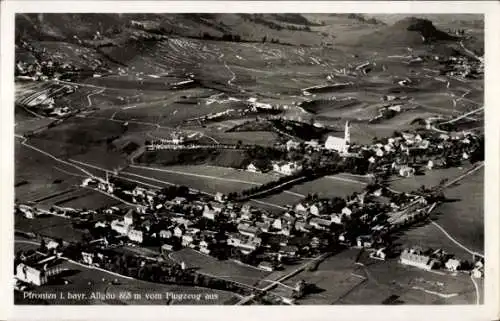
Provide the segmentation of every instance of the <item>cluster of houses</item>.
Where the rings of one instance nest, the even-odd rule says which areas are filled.
[[[440,249],[434,250],[430,249],[426,250],[416,247],[409,248],[406,248],[401,252],[399,261],[401,264],[410,266],[425,270],[445,269],[452,272],[461,271],[469,271],[473,277],[478,278],[483,277],[484,271],[484,262],[480,259],[475,261],[473,265],[468,264],[465,262],[460,260]]]

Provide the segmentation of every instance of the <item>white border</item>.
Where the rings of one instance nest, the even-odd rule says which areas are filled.
[[[3,124],[0,128],[1,135],[0,144],[1,150],[10,152],[0,161],[0,172],[3,180],[0,206],[2,210],[0,215],[1,249],[1,273],[0,319],[48,320],[118,319],[122,320],[155,319],[191,320],[195,319],[212,320],[256,319],[297,320],[341,320],[360,319],[383,320],[493,320],[498,319],[499,259],[499,167],[500,115],[495,109],[498,101],[495,90],[500,88],[500,50],[498,29],[500,31],[500,4],[494,1],[413,1],[409,2],[369,1],[330,2],[314,1],[294,2],[286,1],[95,1],[5,1],[1,3],[1,120]],[[13,210],[14,162],[13,109],[14,103],[14,16],[16,12],[69,12],[253,12],[264,13],[268,12],[341,13],[357,12],[370,13],[466,13],[485,14],[486,63],[485,86],[486,121],[485,130],[486,134],[485,197],[485,249],[486,261],[485,304],[480,306],[350,306],[236,307],[186,306],[182,307],[138,306],[13,306],[12,282],[13,232]]]

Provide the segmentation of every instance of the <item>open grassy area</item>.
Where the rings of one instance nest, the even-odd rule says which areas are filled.
[[[180,262],[184,261],[188,268],[194,268],[201,273],[210,275],[224,279],[235,281],[253,286],[270,274],[270,273],[256,268],[234,262],[230,260],[220,261],[210,256],[200,253],[188,248],[172,253],[170,257],[176,262]]]
[[[73,228],[71,220],[66,218],[51,215],[49,216],[38,217],[34,219],[28,219],[16,214],[14,221],[15,222],[14,229],[26,232],[30,232],[53,238],[61,238],[66,241],[71,242],[77,242],[81,241],[84,234],[84,231]]]
[[[473,250],[483,253],[484,249],[484,219],[485,215],[484,210],[484,168],[483,168],[466,177],[457,186],[453,186],[445,190],[445,195],[449,198],[453,200],[440,205],[436,210],[438,214],[436,222],[442,226],[445,230],[462,243]]]
[[[28,147],[21,145],[16,139],[14,160],[15,162],[15,197],[21,202],[31,201],[36,199],[72,188],[76,184],[80,183],[80,177],[75,175],[83,174],[70,166],[56,161],[43,154]]]
[[[148,177],[168,182],[179,185],[185,185],[195,189],[211,193],[221,192],[226,193],[243,190],[276,179],[273,175],[265,174],[259,174],[227,168],[200,165],[202,166],[178,166],[152,167],[148,168],[142,167],[129,167],[122,173],[124,176],[146,181],[149,181],[143,177]],[[129,173],[142,176],[142,177],[127,174]]]

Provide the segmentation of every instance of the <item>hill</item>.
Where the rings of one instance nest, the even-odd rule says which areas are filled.
[[[357,45],[375,47],[398,46],[417,46],[425,44],[449,41],[456,40],[457,38],[443,31],[436,28],[430,20],[412,17],[407,17],[398,21],[392,25],[386,26],[367,35],[361,36],[357,41]]]

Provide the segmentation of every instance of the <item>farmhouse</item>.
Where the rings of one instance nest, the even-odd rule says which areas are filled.
[[[411,167],[407,166],[401,166],[399,170],[399,175],[403,177],[410,177],[414,175],[415,173],[415,169]]]
[[[23,213],[24,217],[28,218],[29,219],[33,219],[35,216],[36,215],[32,207],[27,205],[19,205],[19,210]]]
[[[371,248],[373,245],[373,241],[374,243],[373,237],[370,235],[361,235],[356,238],[356,243],[358,247]]]
[[[254,237],[258,235],[259,231],[260,230],[256,227],[245,224],[242,223],[237,226],[238,231],[242,234],[247,236]]]
[[[166,254],[171,251],[173,251],[173,245],[169,244],[166,243],[161,246],[161,253]]]
[[[179,225],[174,228],[174,236],[180,238],[181,238],[184,233],[186,229],[187,228],[183,225]]]
[[[456,271],[460,268],[461,264],[461,262],[460,261],[456,259],[451,258],[445,263],[445,267],[449,270],[452,271]]]
[[[303,167],[295,162],[274,162],[272,165],[274,171],[280,173],[284,175],[292,175],[301,171]]]
[[[408,265],[427,270],[430,270],[438,266],[438,262],[435,260],[430,258],[430,256],[424,254],[418,249],[411,248],[409,249],[405,249],[401,254],[400,259],[400,263],[405,264],[403,265]]]
[[[329,220],[327,220],[319,218],[312,218],[309,223],[309,224],[317,229],[324,230],[328,229],[331,225],[333,223]]]
[[[223,208],[214,204],[206,204],[204,207],[204,208],[202,216],[206,218],[211,220],[215,220],[216,216],[217,216],[221,213],[222,209]]]
[[[172,203],[177,205],[181,205],[187,202],[187,201],[185,197],[174,197],[176,198],[172,199]]]
[[[127,235],[130,240],[138,243],[142,243],[143,241],[143,236],[144,236],[142,231],[141,230],[131,229],[128,233],[128,235]]]
[[[164,239],[168,239],[172,237],[173,235],[173,233],[169,230],[161,230],[159,233],[159,237]]]
[[[117,232],[118,234],[123,235],[127,235],[131,227],[130,225],[124,223],[124,222],[117,220],[113,220],[111,223],[111,229]]]
[[[252,163],[250,163],[247,167],[247,171],[255,173],[261,173],[261,170],[256,166]]]
[[[299,142],[292,140],[288,140],[286,143],[286,147],[287,151],[289,151],[294,150],[299,148],[300,144]]]

